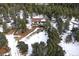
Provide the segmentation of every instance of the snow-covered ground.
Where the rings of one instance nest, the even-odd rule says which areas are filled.
[[[27,17],[28,23],[27,25],[26,23],[27,28],[32,29],[32,20],[30,16],[29,17],[28,19]]]
[[[11,23],[7,23],[7,28],[10,28],[12,26]]]
[[[61,20],[65,23],[67,19],[63,19]]]
[[[61,38],[62,38],[61,42],[59,44],[63,48],[63,50],[65,50],[66,53],[65,56],[79,56],[79,51],[78,50],[79,50],[79,42],[74,42],[74,37],[72,37],[72,42],[68,43],[65,42],[65,39],[66,39],[67,35],[70,35],[71,34],[71,31],[74,25],[72,22],[73,22],[77,24],[79,22],[75,21],[75,18],[73,16],[70,22],[70,24],[69,24],[69,30],[66,31],[66,33],[64,33],[61,35]],[[78,27],[78,25],[75,26]],[[74,43],[73,42],[74,42]]]
[[[71,21],[70,21],[70,24],[69,24],[69,30],[66,30],[66,32],[65,33],[63,33],[60,36],[62,38],[61,42],[59,44],[63,48],[63,50],[65,50],[66,53],[65,53],[65,56],[79,56],[79,51],[78,50],[79,50],[79,42],[74,42],[74,37],[72,37],[72,39],[73,41],[69,43],[66,43],[65,40],[67,36],[69,35],[72,33],[71,31],[74,26],[74,22],[75,24],[79,24],[79,22],[75,20],[75,18],[74,17],[72,17]],[[30,36],[34,32],[38,29],[36,29],[28,35],[23,38],[20,41],[22,41],[25,42],[25,44],[28,44],[28,53],[27,56],[32,54],[32,44],[33,44],[37,42],[40,43],[41,41],[46,43],[48,38],[48,35],[46,35],[47,33],[44,31],[35,34],[34,35]],[[12,56],[19,56],[20,54],[17,47],[16,46],[17,46],[17,41],[15,39],[13,34],[10,34],[10,35],[6,35],[6,37],[8,41],[8,45],[11,49],[10,53]],[[51,22],[51,25],[55,28],[57,29],[57,26],[56,25],[57,23],[55,22],[55,18],[53,18],[52,22]],[[3,28],[0,26],[0,32],[3,32]],[[31,22],[30,19],[28,19],[29,20],[29,23],[31,27]],[[62,19],[64,23],[66,19],[65,20],[64,19]],[[78,27],[79,25],[75,25],[75,27]],[[29,35],[30,37],[28,38]],[[36,19],[38,16],[37,16]],[[39,16],[42,17],[42,16]],[[74,42],[74,43],[73,43]]]
[[[66,53],[65,56],[79,56],[79,50],[78,52],[79,48],[79,42],[77,42],[71,43],[73,42],[69,43],[66,43],[62,41],[61,42],[59,45],[63,48],[63,51],[64,49]]]
[[[57,29],[57,25],[56,18],[52,17],[51,26],[55,28],[56,29]]]
[[[13,34],[9,34],[11,35],[6,35],[6,37],[8,41],[8,46],[11,48],[10,53],[12,56],[19,56],[19,51],[16,47],[17,45],[17,41],[15,39]]]
[[[25,42],[25,44],[28,44],[28,52],[27,56],[30,55],[31,55],[32,51],[32,45],[30,44],[33,44],[37,42],[40,43],[41,41],[46,43],[48,38],[48,36],[46,32],[44,31],[37,33],[31,36],[29,35],[31,34],[36,31],[37,31],[38,28],[36,29],[31,33],[20,40],[21,41]],[[8,34],[10,35],[6,35],[6,37],[8,41],[8,47],[12,48],[11,49],[9,53],[8,54],[10,53],[10,55],[15,56],[21,56],[20,52],[19,54],[19,49],[16,47],[17,45],[18,40],[17,42],[15,38],[13,37],[16,37],[12,34]],[[29,38],[27,37],[30,36]],[[5,55],[7,55],[6,53]]]
[[[75,21],[75,18],[73,17],[70,22],[69,29],[69,30],[73,30],[72,29],[74,25],[75,24],[71,23]]]
[[[28,54],[26,55],[30,55],[32,52],[32,48],[31,44],[34,44],[36,42],[40,43],[41,41],[46,43],[48,38],[48,36],[47,36],[45,31],[41,32],[40,32],[36,34],[35,34],[29,38],[27,38],[25,37],[20,40],[21,41],[26,42],[24,43],[28,44]]]
[[[62,39],[61,42],[59,44],[63,48],[63,50],[65,50],[66,53],[65,56],[79,56],[79,52],[78,49],[79,49],[79,42],[75,42],[72,40],[72,42],[68,43],[65,42],[65,39],[66,39],[67,35],[70,35],[70,32],[67,33],[63,33],[63,35],[61,35],[62,36]],[[74,42],[74,43],[73,43]]]
[[[3,28],[1,24],[0,28],[0,32],[3,32]]]
[[[23,19],[23,10],[20,10],[20,19]]]
[[[51,24],[56,30],[57,28],[57,22],[51,22]]]

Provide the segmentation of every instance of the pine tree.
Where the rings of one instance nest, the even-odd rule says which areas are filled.
[[[50,56],[63,56],[64,55],[64,51],[62,49],[58,44],[59,43],[61,39],[60,39],[56,29],[53,28],[51,31],[49,28],[48,33],[49,40],[48,38],[47,42],[47,55]]]
[[[33,49],[32,54],[30,55],[35,56],[45,56],[47,51],[47,50],[46,46],[44,42],[40,42],[40,45],[39,43],[35,43],[32,45]]]
[[[5,47],[8,45],[8,42],[4,34],[0,32],[0,48]]]
[[[28,51],[28,45],[21,41],[20,43],[19,41],[17,46],[19,50],[22,55],[26,55]]]

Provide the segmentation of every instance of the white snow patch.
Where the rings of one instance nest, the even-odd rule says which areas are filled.
[[[11,35],[6,35],[6,37],[8,41],[8,45],[11,49],[10,53],[11,53],[12,56],[19,56],[19,52],[17,48],[16,49],[17,43],[17,41],[15,39],[13,34],[9,34]]]
[[[52,23],[52,25],[56,30],[57,28],[57,23]]]
[[[44,19],[40,20],[45,22],[47,20]]]
[[[52,19],[50,23],[52,27],[55,27],[53,28],[57,29],[57,25],[56,18],[52,17]]]
[[[55,21],[57,19],[53,17],[52,16],[52,21]]]
[[[32,29],[32,26],[30,24],[26,24],[26,25],[28,29]]]
[[[28,16],[30,17],[26,19],[28,20],[27,28],[32,29],[32,20],[30,16]]]
[[[31,36],[32,37],[28,38],[25,37],[20,40],[21,41],[26,42],[24,43],[28,44],[28,48],[29,46],[28,50],[28,54],[26,55],[31,55],[32,53],[32,48],[31,44],[34,44],[36,42],[40,43],[41,41],[46,43],[48,38],[47,34],[46,36],[45,33],[46,35],[45,31],[41,32],[40,32]]]
[[[7,26],[8,28],[12,26],[11,23],[7,23]]]
[[[69,35],[71,33],[67,31],[68,33],[63,33],[63,35],[61,35],[61,38],[62,38],[61,42],[59,44],[63,48],[63,50],[65,50],[66,53],[65,56],[79,56],[79,51],[78,50],[79,49],[79,42],[74,42],[74,38],[73,41],[71,43],[66,43],[65,40],[68,34]],[[73,43],[74,42],[74,43]]]
[[[69,29],[70,30],[72,30],[73,26],[74,28],[79,26],[79,21],[76,21],[76,20],[73,16],[70,22]]]
[[[11,20],[11,24],[12,23],[15,21]]]
[[[36,15],[38,16],[33,16],[33,18],[43,18],[43,15]]]
[[[55,28],[56,30],[57,28],[57,22],[55,22],[54,20],[50,22],[51,26]]]
[[[64,49],[66,53],[65,56],[79,56],[79,50],[78,52],[79,48],[79,42],[71,43],[66,43],[62,41],[59,45],[63,48],[63,51]]]
[[[61,20],[65,23],[67,19],[63,19]]]
[[[8,52],[3,55],[3,56],[7,56],[10,55],[10,52]]]
[[[5,22],[4,18],[2,18],[3,22]]]
[[[69,30],[67,30],[65,34],[64,32],[61,36],[62,39],[60,43],[59,44],[63,49],[63,51],[64,49],[66,53],[65,56],[79,56],[79,50],[78,52],[79,48],[79,42],[74,42],[74,37],[72,35],[72,42],[70,43],[66,43],[65,41],[67,36],[71,34],[72,32],[71,31],[74,25],[73,22],[77,24],[75,21],[75,18],[73,16],[72,18],[69,25]]]
[[[23,10],[20,10],[20,19],[23,19]]]
[[[73,16],[70,22],[69,29],[69,30],[73,30],[72,29],[74,25],[72,22],[74,22],[75,18]]]
[[[0,28],[0,32],[3,32],[3,28],[1,24]]]

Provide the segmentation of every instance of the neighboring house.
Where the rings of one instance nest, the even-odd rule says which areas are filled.
[[[43,25],[43,23],[44,23],[48,20],[44,18],[32,18],[32,26],[36,26]]]

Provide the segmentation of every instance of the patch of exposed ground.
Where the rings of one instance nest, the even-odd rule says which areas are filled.
[[[8,47],[3,47],[1,48],[0,49],[0,55],[2,55],[10,51],[10,48]]]

